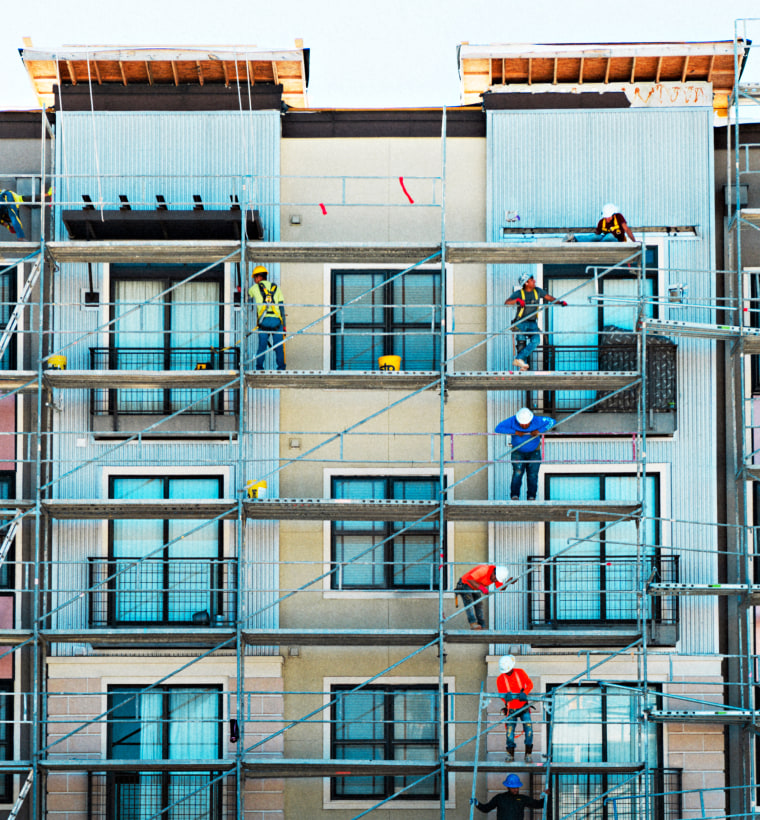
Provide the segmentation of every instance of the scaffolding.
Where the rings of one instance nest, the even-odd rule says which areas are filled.
[[[648,313],[646,231],[641,243],[459,242],[447,238],[447,109],[441,115],[441,171],[426,207],[440,214],[440,239],[429,243],[251,241],[244,222],[255,201],[241,198],[241,240],[79,240],[47,237],[55,219],[42,217],[40,242],[0,244],[2,258],[24,266],[27,284],[0,341],[2,355],[26,311],[37,368],[4,372],[0,381],[5,396],[21,396],[33,406],[34,428],[24,432],[23,462],[33,493],[7,500],[0,566],[12,547],[17,529],[26,535],[27,558],[15,559],[26,626],[0,632],[6,653],[28,660],[26,690],[17,694],[28,753],[0,767],[3,772],[26,777],[10,816],[45,817],[51,777],[67,773],[86,774],[89,817],[112,816],[115,797],[145,820],[179,810],[179,816],[245,817],[246,783],[274,778],[327,778],[351,795],[351,784],[391,778],[391,794],[352,815],[357,818],[410,793],[437,803],[440,817],[450,816],[454,775],[472,776],[474,796],[479,773],[526,772],[534,789],[553,783],[560,788],[550,816],[680,817],[684,801],[701,805],[701,817],[749,817],[753,807],[756,657],[750,617],[760,591],[750,570],[753,552],[744,488],[755,476],[747,451],[745,357],[759,351],[758,331],[745,323],[739,205],[734,218],[737,275],[725,274],[727,298],[707,323],[655,318]],[[425,306],[436,320],[438,360],[427,370],[256,370],[244,290],[250,267],[259,264],[389,265],[399,279],[429,264],[441,268],[439,302]],[[459,369],[459,360],[507,342],[493,323],[480,338],[459,337],[445,272],[456,264],[507,265],[537,263],[581,266],[593,284],[624,268],[637,289],[626,303],[635,317],[635,342],[584,369]],[[119,317],[70,333],[49,322],[59,267],[78,264],[186,264],[191,270],[160,292],[176,291],[222,263],[237,269],[242,298],[224,305],[235,317],[222,334],[232,356],[157,367],[143,355],[136,366],[115,364],[112,352],[96,366],[53,369],[50,357],[65,355],[79,362],[84,346],[112,333]],[[646,487],[654,387],[649,377],[652,334],[728,341],[737,419],[737,516],[724,527],[709,521],[676,522],[653,509]],[[578,418],[603,406],[634,414],[636,424],[621,437],[636,492],[630,498],[521,501],[472,498],[466,488],[509,464],[512,451],[491,438],[476,449],[496,454],[474,459],[446,422],[447,403],[454,392],[525,397],[525,404],[561,415],[549,447],[578,435]],[[495,656],[511,646],[560,649],[587,656],[581,670],[529,702],[544,713],[536,725],[543,766],[502,762],[488,743],[503,729],[499,697],[480,691],[451,691],[446,661],[449,649],[485,647]],[[378,465],[420,465],[418,440],[425,439],[433,491],[430,498],[249,497],[243,476],[278,487],[281,476],[312,465],[366,465],[374,436],[405,435],[361,429],[421,398],[438,409],[438,427],[408,434],[409,456],[381,455]],[[462,628],[463,612],[450,612],[449,592],[465,564],[452,560],[446,532],[456,521],[486,525],[514,522],[563,525],[564,548],[508,567],[517,584],[511,607],[529,612],[515,628],[496,595],[488,595],[492,619],[484,631]],[[353,758],[346,741],[339,756],[284,756],[284,738],[314,724],[333,734],[353,695],[367,692],[405,665],[437,652],[437,674],[414,707],[427,713],[390,721],[388,709],[366,723],[382,730],[391,722],[431,736],[436,747],[398,760]],[[394,560],[375,558],[376,549],[421,530],[434,532],[436,556],[421,587],[436,601],[437,617],[370,628],[310,623],[308,600],[351,588],[350,573],[393,570]],[[117,464],[127,477],[153,457],[152,446],[194,439],[166,423],[195,413],[211,421],[194,434],[228,448],[227,463],[235,479],[214,498],[72,496],[84,466]],[[331,690],[286,689],[293,702],[320,703],[290,716],[271,689],[246,686],[246,660],[301,647],[385,647],[391,659],[370,676]],[[686,788],[653,755],[651,726],[663,723],[725,726],[742,744],[741,776],[728,783],[730,807],[719,813],[714,787]],[[329,561],[251,559],[246,533],[258,522],[366,522],[388,525],[368,550]],[[726,679],[686,681],[674,671],[667,647],[674,647],[680,600],[686,596],[727,599],[741,627],[727,652],[714,660],[732,670]],[[248,428],[253,391],[364,391],[379,398],[344,429],[321,431]],[[45,666],[50,657],[76,657],[81,646],[106,653],[154,651],[166,662],[149,682],[84,693],[53,685]],[[157,547],[142,555],[66,561],[55,547],[62,523],[135,521],[166,523]],[[567,738],[577,718],[567,716],[583,690],[606,702],[626,697],[627,714],[614,725],[630,739],[626,761],[577,760],[569,756]],[[190,737],[195,722],[172,703],[171,680],[210,657],[234,671],[201,722],[220,731],[213,753]],[[673,539],[666,550],[648,536],[650,529],[681,524],[727,540],[725,583],[683,583],[678,574],[679,545]],[[125,426],[97,429],[95,454],[81,461],[70,455],[86,431],[64,429],[58,420],[69,395],[112,420],[131,391],[162,391],[162,410]],[[179,756],[167,755],[168,742],[147,758],[77,754],[77,739],[104,730],[114,745],[138,709],[154,709],[158,727],[177,726]],[[185,557],[189,569],[172,578],[170,549],[215,527],[231,527],[234,550],[202,562]],[[612,627],[583,622],[588,600],[571,592],[601,568],[614,579],[604,605],[618,608]],[[289,344],[331,334],[328,321],[347,305],[299,305],[313,319],[288,335]],[[281,627],[277,613],[298,601],[308,615],[299,626]],[[308,439],[303,453],[283,453],[279,438]],[[163,616],[139,620],[133,614],[160,605]],[[628,685],[604,672],[627,665]],[[744,34],[735,41],[737,89]],[[53,190],[67,190],[67,175],[55,172]],[[603,561],[591,555],[603,541],[612,554]],[[184,622],[165,616],[174,605],[184,611]],[[62,708],[76,698],[85,701],[76,713]],[[252,458],[244,442],[265,441]],[[57,198],[54,212],[80,205]],[[649,664],[671,664],[650,677]],[[538,354],[545,363],[558,354],[548,349]],[[574,791],[592,796],[572,803]],[[718,551],[706,546],[706,561]]]

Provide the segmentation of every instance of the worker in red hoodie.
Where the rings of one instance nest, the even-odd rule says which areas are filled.
[[[500,674],[497,679],[497,690],[503,697],[506,706],[502,711],[506,716],[505,726],[506,732],[506,762],[514,762],[516,744],[515,735],[518,719],[522,720],[525,744],[525,763],[532,763],[533,739],[533,730],[527,696],[533,689],[533,682],[524,670],[515,667],[515,658],[511,655],[507,655],[500,658],[499,663]]]
[[[485,628],[484,610],[481,598],[489,592],[489,586],[494,585],[496,589],[503,590],[509,582],[514,584],[516,579],[511,578],[506,567],[491,565],[478,565],[461,577],[456,586],[455,592],[462,600],[470,629],[479,630]]]

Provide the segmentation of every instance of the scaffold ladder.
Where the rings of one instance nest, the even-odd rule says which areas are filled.
[[[34,769],[31,769],[27,778],[21,789],[12,809],[8,815],[7,820],[14,820],[17,816],[28,793],[32,785],[34,778]]]
[[[18,525],[18,521],[14,519],[11,523],[4,537],[2,544],[0,547],[0,566],[1,568],[5,561],[11,546],[14,540]]]
[[[19,299],[18,299],[0,339],[0,360],[4,356],[22,313],[27,304],[39,275],[42,263],[40,258],[35,263],[29,276],[25,283]]]

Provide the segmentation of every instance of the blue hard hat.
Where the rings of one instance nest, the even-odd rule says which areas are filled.
[[[522,786],[522,783],[519,777],[515,774],[509,774],[503,783],[504,786],[508,788],[518,788]]]

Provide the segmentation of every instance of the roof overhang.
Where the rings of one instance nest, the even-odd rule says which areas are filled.
[[[462,104],[478,103],[484,93],[504,90],[534,92],[538,90],[571,93],[615,91],[626,90],[633,101],[634,89],[639,88],[640,104],[663,104],[662,99],[673,95],[652,94],[650,90],[659,86],[671,90],[686,87],[701,88],[708,93],[708,99],[702,94],[701,105],[712,103],[716,108],[725,108],[726,99],[733,89],[737,62],[740,76],[746,59],[745,43],[732,41],[668,43],[470,45],[463,42],[458,48]],[[675,96],[673,104],[684,104],[689,95]]]
[[[55,106],[53,86],[85,84],[130,86],[230,85],[253,86],[258,83],[282,85],[284,102],[290,107],[306,108],[310,49],[301,47],[300,42],[295,49],[267,50],[250,47],[193,48],[189,47],[65,47],[51,51],[28,48],[20,49],[20,54],[42,107]]]

